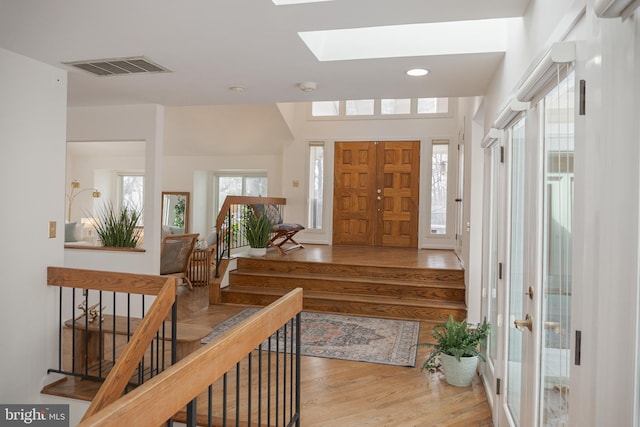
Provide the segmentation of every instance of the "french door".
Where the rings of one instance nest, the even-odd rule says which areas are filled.
[[[335,142],[333,232],[333,244],[400,247],[417,247],[418,231],[420,141],[388,141],[384,142]]]
[[[506,247],[505,262],[506,318],[502,356],[504,363],[502,375],[504,387],[498,401],[497,426],[569,426],[569,391],[570,387],[571,335],[572,262],[574,115],[574,72],[558,73],[557,81],[527,114],[508,127],[506,150],[509,201],[506,208],[509,226],[504,228]]]

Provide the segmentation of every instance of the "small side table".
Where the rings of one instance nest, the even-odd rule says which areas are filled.
[[[213,251],[210,249],[196,249],[194,252],[190,261],[190,265],[188,270],[189,274],[189,278],[193,285],[194,286],[209,286],[211,270],[211,260]]]

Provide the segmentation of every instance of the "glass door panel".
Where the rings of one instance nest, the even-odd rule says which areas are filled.
[[[523,332],[517,330],[514,324],[515,319],[525,319],[524,306],[524,225],[525,187],[525,149],[524,145],[525,137],[525,121],[522,117],[510,130],[511,165],[510,224],[510,239],[509,278],[508,286],[509,294],[509,309],[507,363],[506,405],[510,416],[516,426],[520,425],[521,418],[523,350]]]
[[[540,418],[545,426],[561,426],[568,425],[571,314],[572,268],[573,187],[574,181],[573,161],[574,145],[574,74],[570,73],[566,78],[545,97],[544,143],[544,157],[545,163],[543,257],[542,324],[540,396],[541,407]]]
[[[489,321],[492,325],[499,325],[498,312],[498,294],[497,290],[498,284],[498,235],[499,213],[500,167],[500,146],[496,146],[491,149],[492,153],[490,160],[490,187],[491,189],[489,201],[490,205],[490,215],[489,238],[487,242],[489,246],[487,253],[489,254],[488,274],[487,278],[488,292],[487,296]],[[488,347],[487,351],[492,365],[495,366],[498,358],[498,331],[495,327],[488,340]]]

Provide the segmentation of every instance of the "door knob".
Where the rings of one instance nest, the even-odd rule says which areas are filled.
[[[382,193],[382,190],[381,189],[377,189],[377,193],[380,194]]]
[[[380,200],[382,199],[381,196],[376,196],[378,197],[375,199]]]
[[[523,320],[514,320],[514,325],[518,330],[523,331],[526,327],[531,333],[532,329],[532,319],[529,314],[526,314],[525,319]]]

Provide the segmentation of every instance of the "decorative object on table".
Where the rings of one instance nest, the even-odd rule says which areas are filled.
[[[250,207],[244,211],[242,222],[242,226],[245,237],[251,248],[250,255],[255,256],[262,256],[266,253],[266,249],[269,243],[270,237],[272,230],[272,225],[269,219],[264,212],[260,213],[255,212]]]
[[[140,230],[137,225],[141,218],[141,211],[130,207],[123,207],[119,209],[114,208],[111,203],[105,203],[98,211],[95,220],[94,226],[98,237],[104,247],[136,248],[141,237]]]
[[[327,313],[315,313],[303,311],[301,315],[301,355],[400,366],[414,367],[416,362],[417,344],[419,336],[420,322],[375,318]],[[204,345],[261,309],[258,307],[249,307],[214,327],[210,335],[201,341]],[[282,352],[285,347],[281,333],[281,340],[278,344],[278,350]],[[289,353],[291,350],[291,342],[287,339],[286,348]],[[276,340],[271,340],[272,351],[276,348]],[[267,342],[262,347],[266,350]]]
[[[428,343],[424,345],[433,347],[428,357],[421,368],[433,373],[438,370],[443,370],[447,382],[451,385],[465,387],[470,385],[475,374],[479,358],[484,361],[486,357],[481,353],[480,345],[485,343],[490,331],[490,325],[484,320],[482,324],[472,325],[465,320],[457,321],[450,315],[447,321],[433,327],[432,335],[436,340],[435,344]]]
[[[81,310],[82,313],[73,320],[78,320],[86,316],[89,323],[93,323],[98,316],[103,323],[104,319],[102,312],[106,307],[104,306],[99,309],[99,302],[87,308],[86,301],[84,301],[76,307]]]
[[[80,189],[80,182],[74,179],[71,183],[71,187],[70,192],[66,194],[67,208],[67,215],[65,227],[65,242],[74,242],[78,240],[78,231],[77,222],[72,222],[71,220],[72,208],[73,202],[78,195],[88,191],[92,191],[92,195],[95,199],[101,197],[101,193],[94,188],[88,188]]]

